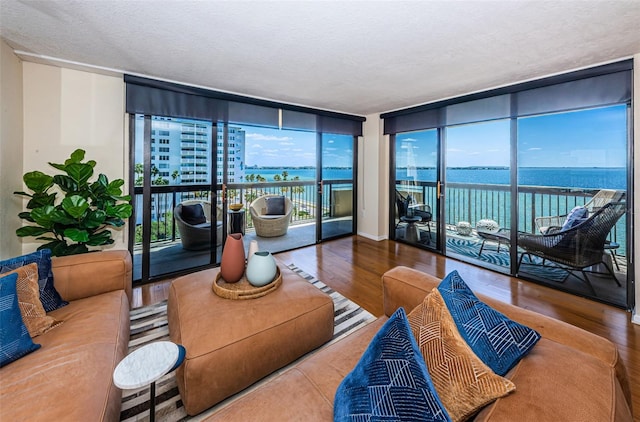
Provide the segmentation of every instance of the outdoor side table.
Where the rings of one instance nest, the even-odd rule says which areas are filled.
[[[228,210],[229,220],[229,233],[241,233],[244,237],[245,233],[245,211],[246,210],[242,209],[237,211],[232,210]]]
[[[179,367],[183,362],[185,355],[185,350],[183,346],[167,341],[158,341],[144,346],[134,351],[123,359],[116,367],[113,374],[113,379],[114,383],[118,388],[125,389],[135,389],[143,387],[150,384],[150,421],[155,421],[155,382],[163,376]]]

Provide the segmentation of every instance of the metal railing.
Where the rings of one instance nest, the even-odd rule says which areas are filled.
[[[314,181],[283,181],[275,183],[262,182],[254,183],[228,184],[224,193],[219,185],[217,195],[213,195],[209,185],[201,185],[151,186],[151,243],[179,240],[180,236],[173,217],[173,209],[183,201],[198,199],[216,204],[217,218],[222,220],[223,196],[228,204],[237,203],[245,203],[245,230],[252,231],[254,227],[251,215],[247,208],[251,202],[262,195],[273,194],[283,195],[289,198],[294,205],[290,225],[296,225],[315,222],[319,212],[323,219],[352,214],[352,192],[353,182],[349,180],[334,180],[323,182],[324,195],[321,206],[317,207],[317,191],[318,187]],[[142,240],[142,187],[136,187],[134,191],[135,197],[135,209],[136,237],[133,247],[140,247]]]
[[[447,183],[444,193],[445,209],[444,221],[447,226],[455,227],[458,222],[463,221],[469,222],[473,228],[480,219],[490,219],[496,221],[502,228],[511,228],[511,189],[509,185],[453,183]],[[542,216],[557,216],[567,215],[574,206],[583,205],[600,190],[578,189],[566,187],[518,186],[518,230],[532,233],[536,232],[535,218]],[[404,194],[411,194],[418,204],[430,204],[435,218],[436,214],[435,209],[437,191],[436,182],[413,182],[409,185],[399,182],[395,185],[397,190]],[[616,251],[620,255],[626,255],[626,215],[622,215],[610,233],[610,240],[618,243],[621,247]]]

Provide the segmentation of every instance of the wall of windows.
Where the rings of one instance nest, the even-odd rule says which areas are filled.
[[[420,227],[418,244],[473,263],[626,308],[633,307],[633,270],[632,234],[628,222],[633,203],[631,162],[633,145],[630,127],[632,61],[626,61],[474,95],[385,114],[385,134],[391,135],[392,165],[390,195],[405,183],[398,169],[403,167],[404,141],[420,131],[429,131],[437,135],[437,164],[436,185],[442,187],[430,200],[441,236],[435,244],[423,242],[424,228]],[[390,223],[392,236],[401,241],[407,241],[395,218]],[[430,159],[423,156],[412,166],[434,166]],[[414,184],[435,183],[423,174]]]
[[[247,207],[258,197],[274,194],[288,197],[292,204],[289,225],[297,228],[286,233],[287,239],[274,242],[264,237],[261,244],[272,253],[310,244],[339,235],[355,233],[355,141],[361,133],[364,118],[275,103],[141,78],[125,76],[127,84],[127,111],[130,115],[132,190],[134,194],[135,213],[130,231],[130,248],[133,252],[134,280],[144,282],[214,266],[219,262],[227,233],[241,231],[248,237],[261,236]],[[183,218],[194,205],[203,212],[202,221],[190,222]],[[244,204],[244,210],[232,215],[229,205],[235,203]]]

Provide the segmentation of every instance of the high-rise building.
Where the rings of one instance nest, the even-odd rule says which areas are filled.
[[[151,146],[152,184],[210,184],[213,167],[211,160],[211,153],[212,125],[207,122],[161,117],[152,117]],[[231,126],[228,128],[227,179],[228,183],[241,183],[244,179],[245,131],[238,127]],[[224,148],[223,127],[219,125],[215,142],[217,143],[217,155],[215,165],[217,182],[222,184],[224,168]]]

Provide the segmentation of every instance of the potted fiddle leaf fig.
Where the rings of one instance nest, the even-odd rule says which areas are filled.
[[[35,236],[37,240],[46,241],[38,249],[51,249],[53,256],[60,256],[86,253],[90,251],[89,247],[97,247],[113,244],[111,228],[121,228],[125,224],[124,220],[132,215],[131,197],[122,195],[123,179],[117,179],[110,182],[105,174],[99,174],[96,180],[90,181],[94,173],[95,161],[91,160],[84,162],[85,151],[77,148],[63,164],[49,163],[54,168],[64,173],[51,176],[39,171],[34,171],[24,174],[23,181],[31,193],[19,191],[13,194],[29,197],[27,211],[19,213],[19,217],[31,223],[16,230],[16,234],[20,237]]]

